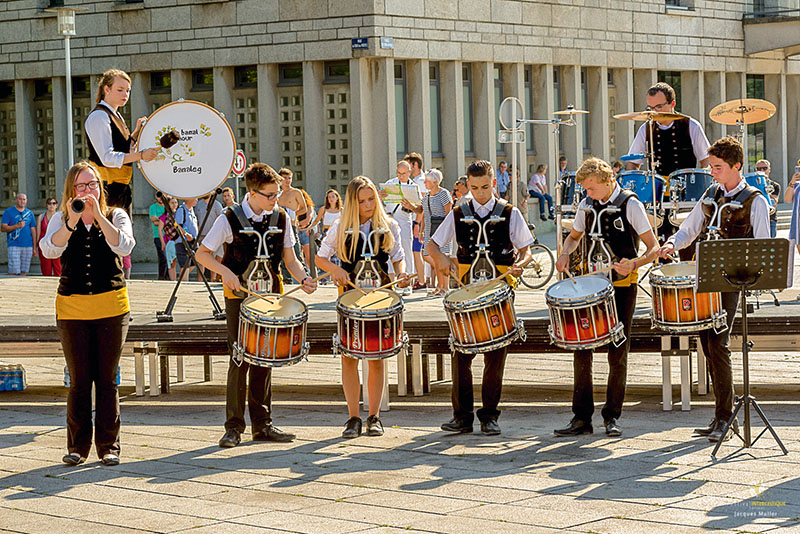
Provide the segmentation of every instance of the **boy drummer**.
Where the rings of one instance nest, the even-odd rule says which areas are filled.
[[[196,254],[196,259],[201,265],[222,276],[224,288],[228,345],[233,357],[233,345],[237,338],[240,312],[244,293],[240,291],[245,282],[243,275],[259,253],[259,238],[242,232],[244,227],[251,227],[262,235],[271,227],[279,228],[281,232],[267,234],[265,240],[272,282],[271,293],[283,293],[283,283],[279,268],[282,259],[293,277],[303,284],[303,290],[310,295],[316,288],[316,283],[307,274],[295,255],[294,248],[295,239],[288,216],[282,208],[276,207],[281,178],[271,167],[262,163],[254,163],[249,166],[244,175],[246,187],[250,191],[241,204],[225,211],[215,221]],[[271,388],[271,368],[250,365],[244,361],[238,364],[231,357],[227,378],[225,433],[218,445],[225,448],[234,447],[240,443],[242,433],[246,427],[244,418],[245,398],[247,393],[253,441],[292,441],[296,436],[272,425]],[[222,261],[218,261],[213,254],[223,243],[227,244]],[[250,378],[249,391],[247,387],[248,369]]]
[[[426,250],[431,257],[437,270],[449,276],[454,267],[464,283],[470,283],[470,267],[477,256],[478,239],[477,224],[464,222],[465,217],[472,216],[481,224],[494,214],[504,219],[488,225],[489,241],[488,254],[498,272],[488,273],[489,279],[505,272],[516,278],[522,274],[522,266],[531,259],[530,245],[535,241],[520,211],[492,195],[496,182],[491,164],[487,161],[480,160],[472,163],[467,170],[468,188],[472,196],[470,201],[455,206],[426,245]],[[508,346],[484,353],[485,368],[482,383],[482,408],[474,412],[473,388],[471,366],[474,355],[457,352],[453,353],[452,378],[452,402],[454,411],[453,418],[441,426],[443,431],[458,433],[472,433],[474,416],[480,420],[482,432],[486,435],[497,435],[502,432],[497,422],[500,412],[497,408],[501,396],[503,372]],[[448,244],[455,235],[458,247],[456,266],[439,248]]]
[[[590,158],[583,163],[576,174],[576,182],[582,185],[588,197],[581,201],[574,222],[572,231],[565,241],[556,265],[559,272],[564,272],[569,264],[570,255],[577,247],[586,230],[592,231],[591,223],[595,215],[590,212],[587,222],[587,212],[582,208],[593,208],[598,215],[605,207],[616,206],[621,211],[602,215],[598,226],[606,245],[612,254],[614,296],[619,321],[623,324],[625,339],[619,346],[609,345],[608,353],[609,371],[605,405],[602,410],[605,431],[608,436],[620,436],[622,431],[617,421],[621,414],[626,384],[627,358],[630,342],[630,332],[637,295],[638,268],[652,261],[658,252],[658,243],[650,225],[643,205],[631,191],[621,188],[617,183],[611,166],[600,158]],[[594,410],[592,378],[593,350],[577,350],[573,356],[574,382],[572,409],[574,416],[567,427],[553,431],[558,436],[569,436],[592,433],[593,429],[591,421]],[[640,241],[645,243],[647,250],[642,258],[637,257]]]

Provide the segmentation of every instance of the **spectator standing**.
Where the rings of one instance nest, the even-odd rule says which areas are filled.
[[[198,228],[198,238],[201,243],[216,220],[222,213],[223,209],[222,204],[215,199],[213,204],[209,204],[211,199],[210,195],[206,195],[198,200],[197,204],[194,209],[197,220]],[[207,269],[204,270],[208,280],[215,274]],[[213,251],[213,256],[218,257],[223,256],[221,250]],[[197,281],[202,281],[201,273],[198,268],[197,277]],[[200,226],[203,222],[207,211],[209,217],[205,220],[205,224],[202,229]]]
[[[236,201],[235,194],[233,189],[229,187],[225,187],[223,190],[222,197],[223,203],[223,207],[226,208],[232,207],[238,205]]]
[[[149,206],[149,216],[152,226],[154,245],[156,250],[158,261],[158,280],[168,280],[168,270],[166,258],[164,251],[163,244],[159,235],[159,224],[162,220],[161,217],[166,212],[161,194],[156,194],[154,203]]]
[[[400,229],[400,243],[404,253],[404,258],[408,259],[413,258],[413,221],[415,217],[412,215],[414,204],[405,199],[400,203],[387,203],[385,207],[387,214],[393,219],[398,222]],[[400,160],[397,165],[397,177],[387,180],[386,184],[412,184],[416,185],[411,179],[412,166],[407,160]],[[406,265],[407,271],[415,271],[414,262],[409,260]],[[411,294],[411,287],[402,290],[402,294],[407,295]],[[378,193],[382,199],[386,197],[386,192],[382,190]],[[422,198],[422,193],[417,184],[418,193]],[[423,277],[425,273],[420,273]]]
[[[178,208],[178,202],[177,198],[171,197],[164,197],[164,201],[168,205],[170,209],[165,211],[159,218],[158,230],[161,247],[166,259],[168,280],[176,281],[176,244],[179,239],[178,229],[176,228],[174,216]]]
[[[57,212],[58,202],[53,196],[46,200],[46,211],[39,216],[37,223],[37,235],[34,239],[34,243],[38,243],[39,239],[45,235],[47,231],[47,226]],[[41,269],[43,276],[61,276],[62,271],[60,258],[56,258],[52,259],[45,257],[40,247],[39,250],[39,256]]]
[[[193,241],[197,238],[198,224],[194,208],[197,203],[197,198],[189,198],[184,201],[184,204],[179,207],[175,213],[175,222],[180,226],[189,246],[192,246]],[[189,254],[180,237],[176,242],[176,255],[178,266],[182,269],[184,265],[188,260]],[[192,269],[191,263],[186,270],[184,275],[183,280],[187,280]]]
[[[798,253],[800,253],[800,172],[795,172],[790,181],[784,194],[784,201],[792,204],[792,211],[789,238],[798,248]],[[798,160],[798,165],[800,168],[800,160]]]
[[[500,198],[507,200],[509,199],[509,186],[511,181],[506,161],[499,161],[497,169],[497,188]]]
[[[423,246],[427,244],[431,237],[437,230],[453,207],[453,201],[449,192],[441,187],[442,173],[436,169],[427,171],[425,182],[428,193],[423,199],[419,209],[423,215],[424,219]],[[448,275],[443,272],[438,272],[434,269],[436,280],[436,288],[428,294],[434,296],[444,296],[449,285]],[[439,248],[445,255],[449,255],[449,242]],[[435,267],[430,257],[425,253],[424,260]]]
[[[27,196],[23,193],[18,193],[15,198],[15,205],[8,208],[3,213],[1,226],[2,232],[7,233],[8,263],[8,274],[13,275],[25,276],[29,271],[32,257],[37,251],[36,236],[37,238],[36,220],[32,211],[26,208]]]
[[[776,208],[779,201],[778,200],[780,196],[781,188],[780,184],[770,179],[771,165],[769,161],[763,158],[756,163],[756,171],[764,173],[767,179],[767,183],[772,186],[772,191],[769,195],[770,199]],[[776,238],[777,232],[777,208],[769,216],[770,224],[770,234],[772,238]]]

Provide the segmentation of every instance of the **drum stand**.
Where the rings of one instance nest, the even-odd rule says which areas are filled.
[[[190,244],[186,238],[183,229],[176,223],[183,244],[191,261],[197,267],[209,296],[213,309],[213,316],[215,320],[226,320],[226,315],[225,310],[221,308],[217,300],[210,287],[202,267],[197,262],[195,258],[195,251],[199,241],[196,239]],[[184,275],[191,265],[190,261],[187,259],[180,271],[173,290],[167,305],[164,311],[157,311],[156,316],[157,322],[173,322],[172,312],[177,301],[177,293],[182,281]],[[210,210],[207,209],[202,222],[198,230],[198,236],[205,227]],[[212,194],[209,202],[209,206],[213,205],[218,194],[221,194],[221,189],[217,188]],[[164,203],[165,210],[174,218],[174,214],[167,203]],[[161,197],[161,191],[156,194]]]
[[[768,429],[784,454],[788,454],[787,450],[754,397],[750,393],[749,370],[749,351],[754,344],[748,340],[748,319],[746,293],[747,289],[784,289],[789,286],[790,271],[789,267],[790,242],[785,239],[731,239],[705,241],[698,245],[698,265],[697,288],[698,292],[729,292],[734,287],[739,293],[742,317],[743,395],[736,397],[736,403],[731,417],[721,429],[724,437],[740,410],[744,407],[744,437],[737,433],[745,448],[751,448]],[[751,439],[751,424],[750,409],[752,405],[766,426],[755,439]],[[714,460],[723,441],[721,440],[716,445],[711,455]]]

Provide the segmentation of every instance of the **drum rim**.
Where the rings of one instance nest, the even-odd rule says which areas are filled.
[[[570,350],[591,349],[597,348],[614,342],[619,333],[622,332],[624,338],[624,325],[619,321],[615,326],[611,328],[607,334],[601,338],[598,338],[594,341],[587,343],[573,342],[558,340],[554,337],[554,332],[552,324],[548,326],[548,332],[551,339],[551,343],[561,348]]]
[[[407,348],[409,341],[408,335],[405,330],[401,330],[401,337],[399,342],[393,347],[390,350],[378,353],[365,351],[355,352],[339,341],[338,333],[333,334],[332,340],[334,353],[346,357],[359,360],[381,360],[390,358],[395,356]]]
[[[199,105],[208,108],[217,114],[228,129],[233,143],[234,152],[229,169],[219,183],[211,189],[202,195],[197,195],[190,197],[184,197],[164,192],[158,187],[148,178],[147,174],[140,164],[138,166],[141,173],[148,183],[156,190],[174,197],[181,199],[193,198],[203,196],[212,192],[219,188],[229,177],[235,163],[236,147],[237,147],[235,135],[229,123],[222,113],[205,103],[193,100],[184,99],[180,99],[175,101],[164,104],[152,112],[147,118],[149,123],[153,116],[163,109],[176,104],[190,103]],[[136,143],[135,150],[139,151],[139,143],[142,138],[141,134]]]
[[[655,316],[655,312],[651,310],[651,317],[652,327],[672,333],[687,333],[699,331],[707,329],[711,327],[721,327],[727,317],[727,313],[724,309],[720,309],[716,314],[712,314],[710,318],[701,321],[683,322],[674,322],[658,320]]]
[[[475,354],[487,352],[505,347],[511,344],[516,340],[521,338],[521,330],[524,330],[524,325],[515,319],[513,329],[501,337],[488,341],[477,343],[465,344],[457,341],[451,332],[449,340],[451,347],[456,351],[469,354]]]
[[[245,307],[248,301],[261,300],[259,297],[253,296],[245,298],[240,309],[240,318],[246,318],[254,323],[264,326],[297,326],[307,322],[308,316],[308,306],[302,301],[290,296],[285,297],[279,294],[273,293],[263,294],[267,297],[278,297],[279,300],[285,298],[301,304],[301,312],[284,318],[273,318],[263,315],[257,315],[257,311],[249,310]]]
[[[341,303],[337,300],[336,310],[339,315],[352,319],[382,319],[391,318],[402,314],[404,308],[404,304],[402,300],[394,305],[376,310],[372,310],[356,309]]]
[[[308,356],[310,352],[310,343],[304,340],[301,345],[301,349],[299,354],[295,356],[291,356],[287,358],[267,358],[255,357],[249,353],[245,349],[240,346],[237,340],[234,344],[234,354],[238,355],[241,361],[245,361],[249,364],[259,367],[282,367],[295,364]],[[262,362],[268,362],[272,365],[263,365]]]
[[[709,170],[700,168],[688,168],[684,169],[679,169],[674,171],[668,175],[668,178],[672,179],[673,176],[679,176],[683,174],[705,174],[711,177],[711,173]]]
[[[480,309],[503,301],[513,297],[513,289],[507,283],[503,283],[502,287],[499,287],[492,293],[471,299],[462,301],[448,301],[448,298],[459,291],[466,288],[458,289],[447,294],[443,300],[443,305],[446,311],[470,311],[476,309]]]
[[[556,297],[550,296],[550,290],[560,282],[566,282],[570,280],[566,279],[550,285],[545,293],[545,297],[547,305],[564,304],[561,306],[553,306],[553,307],[569,309],[580,308],[605,300],[614,292],[614,288],[613,284],[609,282],[608,286],[604,287],[601,291],[584,296],[570,299],[563,299]],[[608,280],[604,277],[594,275],[598,278]],[[576,306],[576,304],[584,304],[581,306]]]

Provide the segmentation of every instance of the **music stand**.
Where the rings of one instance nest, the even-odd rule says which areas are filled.
[[[722,436],[726,435],[741,408],[744,407],[744,437],[736,434],[743,442],[743,447],[750,448],[768,429],[785,455],[789,453],[754,397],[750,395],[749,376],[749,350],[753,344],[748,341],[746,290],[754,290],[785,289],[791,285],[790,242],[786,239],[761,239],[747,238],[741,239],[710,240],[697,244],[697,265],[696,288],[697,292],[731,292],[731,287],[739,292],[742,317],[743,395],[736,397],[736,403],[731,418],[723,425]],[[751,403],[766,426],[755,439],[751,441],[750,410]],[[722,443],[722,438],[716,445],[711,455],[716,461],[716,454]]]

